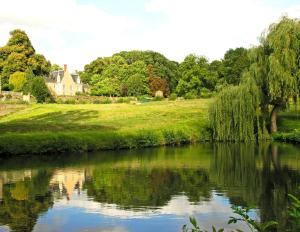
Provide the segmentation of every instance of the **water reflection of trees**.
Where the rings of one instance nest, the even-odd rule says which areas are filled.
[[[49,171],[43,170],[39,170],[36,175],[31,178],[26,178],[22,180],[9,184],[5,184],[3,187],[3,192],[2,201],[0,201],[0,224],[7,225],[10,227],[11,231],[20,232],[32,231],[33,228],[40,214],[47,211],[53,204],[53,200],[50,192],[49,191],[49,183],[52,173]]]
[[[260,209],[260,217],[262,221],[275,220],[279,221],[278,231],[285,231],[288,224],[285,210],[288,202],[287,193],[296,194],[300,180],[300,173],[298,165],[292,168],[295,157],[288,159],[284,158],[291,153],[298,153],[293,150],[289,151],[287,147],[265,144],[258,145],[232,144],[219,144],[213,146],[213,152],[208,146],[202,147],[173,148],[148,150],[138,155],[132,152],[128,152],[119,156],[111,154],[87,156],[62,159],[53,162],[37,163],[45,169],[36,168],[33,175],[14,182],[8,182],[3,185],[3,195],[0,201],[0,224],[9,225],[12,231],[31,231],[41,213],[46,212],[53,204],[54,198],[69,197],[73,190],[77,188],[79,193],[84,188],[90,199],[98,202],[116,204],[119,208],[127,209],[158,208],[166,205],[174,195],[185,194],[191,203],[198,203],[210,200],[214,189],[227,196],[232,204],[248,206],[255,206]],[[55,167],[59,164],[65,167],[58,172]],[[291,161],[286,165],[286,161]],[[21,169],[18,165],[17,170]]]
[[[206,170],[176,169],[129,169],[125,168],[119,169],[95,169],[91,177],[93,178],[86,181],[84,186],[87,190],[87,194],[96,201],[101,202],[117,204],[120,208],[156,207],[160,207],[166,205],[172,196],[184,193],[188,197],[191,202],[198,202],[204,200],[208,200],[211,196],[211,188],[207,171]]]
[[[211,164],[211,177],[219,187],[226,190],[226,194],[233,204],[240,205],[254,206],[260,209],[260,221],[276,220],[279,222],[278,231],[285,231],[288,226],[286,207],[288,203],[288,193],[296,194],[300,180],[300,171],[291,169],[286,165],[281,164],[280,159],[281,155],[276,144],[261,144],[261,146],[240,144],[219,144],[215,146],[213,162]]]

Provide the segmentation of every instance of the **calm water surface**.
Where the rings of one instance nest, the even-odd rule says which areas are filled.
[[[300,156],[299,147],[279,144],[247,145],[222,145],[197,145],[185,147],[176,147],[110,152],[91,154],[61,156],[55,159],[50,156],[9,158],[0,160],[0,231],[41,231],[45,232],[74,231],[109,231],[118,232],[141,231],[180,231],[183,224],[188,223],[188,217],[194,215],[204,228],[210,229],[212,224],[218,227],[225,227],[229,232],[232,227],[227,225],[228,218],[233,215],[231,205],[254,206],[250,216],[262,221],[276,219],[281,223],[277,231],[285,231],[287,227],[286,213],[287,193],[299,194],[300,178]],[[246,226],[241,223],[234,227],[246,230]]]

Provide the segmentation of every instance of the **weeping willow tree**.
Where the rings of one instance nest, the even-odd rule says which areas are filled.
[[[300,78],[300,23],[298,19],[290,19],[284,16],[279,23],[271,25],[265,35],[261,36],[260,45],[249,50],[249,55],[251,62],[249,70],[244,73],[243,82],[238,86],[226,88],[219,95],[216,99],[210,110],[210,120],[214,139],[225,141],[247,141],[265,138],[267,134],[265,129],[266,125],[271,133],[277,132],[277,114],[281,110],[288,104],[291,99],[295,99],[299,96]]]
[[[265,136],[265,125],[264,120],[262,120],[260,109],[260,101],[261,99],[259,90],[253,78],[246,72],[243,77],[244,81],[238,86],[232,86],[225,89],[219,94],[210,110],[210,121],[214,140],[223,141],[252,141]]]
[[[261,45],[253,49],[250,53],[252,64],[250,67],[250,71],[258,86],[262,94],[262,99],[261,106],[269,125],[270,133],[277,132],[277,115],[279,111],[285,108],[291,99],[297,99],[299,95],[300,77],[300,21],[297,19],[291,19],[284,17],[279,23],[271,25],[266,35],[261,37]]]

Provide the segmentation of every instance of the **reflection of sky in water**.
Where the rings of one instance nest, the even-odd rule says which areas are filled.
[[[229,229],[234,228],[227,224],[228,219],[232,214],[231,206],[227,198],[220,196],[213,192],[211,201],[202,202],[196,205],[189,202],[186,196],[173,196],[168,204],[158,209],[129,210],[119,209],[116,205],[112,204],[99,203],[88,200],[84,191],[79,195],[74,193],[69,201],[65,199],[58,200],[50,210],[39,218],[33,231],[53,232],[66,231],[89,231],[106,231],[115,232],[138,231],[180,231],[182,226],[187,223],[189,215],[195,215],[200,224],[207,229],[211,229],[211,225],[215,225],[217,228],[222,227]],[[245,226],[240,225],[239,228],[246,230]]]
[[[0,232],[8,232],[9,231],[9,227],[7,226],[0,226]]]

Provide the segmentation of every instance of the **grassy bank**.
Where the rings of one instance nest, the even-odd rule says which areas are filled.
[[[280,113],[278,121],[278,126],[279,132],[277,133],[273,136],[275,140],[283,142],[295,143],[299,144],[300,142],[300,106],[299,103],[297,107],[293,106],[291,106],[291,108],[285,112]]]
[[[208,140],[209,134],[206,129],[208,120],[207,116],[208,105],[211,100],[204,99],[202,100],[172,101],[154,102],[137,105],[129,104],[87,105],[38,104],[22,107],[15,112],[10,113],[0,117],[0,155],[40,154],[45,153],[53,154],[66,152],[93,151],[107,149],[117,149],[156,146],[170,144],[180,144]]]

